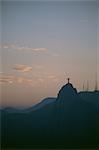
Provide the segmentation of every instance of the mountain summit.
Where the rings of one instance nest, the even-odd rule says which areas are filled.
[[[67,84],[63,86],[60,90],[58,94],[58,99],[62,99],[71,98],[75,96],[76,94],[77,96],[77,92],[76,87],[75,89],[71,83],[67,83]]]

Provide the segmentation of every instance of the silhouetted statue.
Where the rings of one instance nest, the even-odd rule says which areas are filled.
[[[70,78],[67,78],[68,82],[69,85],[70,81],[69,83],[70,79]]]

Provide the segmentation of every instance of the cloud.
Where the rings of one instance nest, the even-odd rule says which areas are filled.
[[[12,76],[6,75],[8,76],[2,75],[0,78],[0,83],[5,83],[12,84],[14,82],[15,78],[16,77]]]
[[[48,77],[46,78],[53,79],[57,77],[53,75],[49,75],[50,76],[46,76]]]
[[[50,79],[55,82],[58,82],[60,80],[54,75],[50,75],[46,77],[49,79]]]
[[[18,71],[21,72],[28,72],[32,71],[32,67],[24,65],[17,64],[13,69]]]
[[[31,79],[22,77],[18,77],[16,80],[16,82],[20,84],[20,83],[25,84],[27,84],[32,85],[32,81],[34,80]]]
[[[47,48],[35,48],[33,49],[30,50],[37,51],[47,51]]]
[[[25,51],[38,52],[44,52],[48,50],[47,48],[35,48],[24,46],[20,46],[13,44],[1,44],[0,47],[0,49],[12,49],[21,51]]]
[[[9,47],[6,45],[3,46],[4,49],[8,49]]]
[[[40,52],[47,51],[47,48],[35,48],[23,47],[18,47],[14,49],[21,50],[25,50],[23,51],[27,50],[26,51],[36,52]]]
[[[29,78],[21,77],[12,76],[6,75],[4,75],[0,77],[0,83],[5,84],[3,83],[11,84],[15,84],[13,83],[19,84],[23,84],[33,86],[33,80]]]

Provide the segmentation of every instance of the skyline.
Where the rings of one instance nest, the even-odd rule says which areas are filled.
[[[66,83],[67,78],[70,77],[71,81],[78,91],[83,89],[83,84],[87,85],[87,82],[89,82],[90,90],[93,90],[95,87],[95,81],[97,77],[97,82],[99,82],[98,77],[99,77],[98,62],[98,40],[98,34],[99,36],[98,27],[99,21],[98,17],[99,11],[99,3],[95,2],[40,2],[26,1],[22,2],[18,1],[5,1],[1,3],[2,11],[1,9],[2,33],[2,38],[0,44],[0,52],[2,49],[2,68],[0,71],[0,83],[2,90],[1,96],[2,98],[2,104],[7,105],[14,105],[25,106],[34,104],[46,97],[51,97],[56,96],[58,91],[62,85]]]

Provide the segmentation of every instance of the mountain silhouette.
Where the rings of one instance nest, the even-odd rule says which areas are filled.
[[[83,92],[79,92],[79,96],[84,100],[91,103],[92,104],[97,108],[99,109],[99,91],[92,91],[94,92],[90,91],[92,92],[88,91],[90,92],[86,91],[81,91]]]
[[[43,107],[52,103],[57,99],[55,98],[53,98],[49,97],[51,98],[46,98],[41,101],[37,104],[32,107],[27,109],[27,111],[35,111]]]
[[[78,93],[77,91],[69,81],[68,83],[63,86],[59,91],[57,95],[57,98],[51,98],[45,99],[41,102],[35,106],[29,108],[25,110],[24,111],[23,113],[19,112],[13,113],[9,113],[5,110],[1,111],[1,125],[2,133],[1,131],[2,143],[2,148],[97,148],[99,145],[98,146],[99,134],[99,112],[95,105],[96,104],[91,102],[95,101],[94,97],[98,98],[99,93],[97,90],[97,94],[94,93],[92,94],[96,96],[91,96],[91,101],[90,98],[90,92],[86,97],[86,93]]]
[[[51,98],[46,98],[42,100],[38,103],[34,105],[31,107],[25,108],[11,107],[5,107],[0,110],[7,112],[8,113],[28,113],[32,111],[32,112],[37,110],[43,107],[52,103],[57,99],[55,98],[49,97]]]
[[[67,84],[63,86],[60,90],[58,94],[58,98],[64,99],[65,98],[73,97],[76,96],[74,95],[78,93],[77,92],[76,88],[73,88],[73,85],[71,83],[67,83]]]

